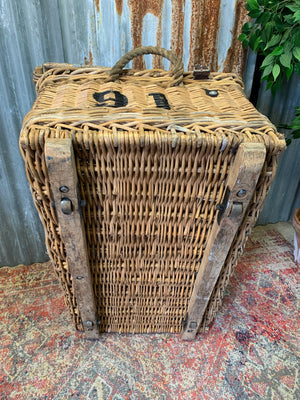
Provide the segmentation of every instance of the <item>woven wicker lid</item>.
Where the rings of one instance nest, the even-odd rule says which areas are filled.
[[[133,50],[133,54],[126,55],[111,69],[103,67],[83,67],[66,64],[57,64],[49,63],[35,69],[34,75],[37,91],[37,98],[32,109],[24,120],[23,129],[34,125],[55,127],[61,124],[81,128],[87,125],[94,128],[103,126],[110,128],[116,123],[120,129],[128,126],[135,130],[141,125],[154,127],[166,131],[175,131],[193,135],[200,131],[205,133],[226,131],[227,135],[243,134],[245,141],[249,135],[256,134],[263,135],[267,148],[272,140],[272,147],[277,152],[285,147],[283,136],[277,133],[276,127],[245,98],[243,82],[235,74],[211,73],[207,79],[195,80],[192,72],[183,72],[182,63],[167,50],[150,47]],[[123,66],[137,54],[161,54],[169,57],[175,66],[175,70],[168,71],[156,69],[137,71],[129,69],[124,70]]]

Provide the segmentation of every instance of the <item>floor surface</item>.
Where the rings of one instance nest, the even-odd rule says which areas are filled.
[[[226,399],[300,399],[299,374],[300,367],[299,330],[299,301],[296,290],[299,279],[299,269],[293,261],[293,246],[272,226],[255,228],[227,289],[222,307],[208,332],[197,336],[193,342],[183,342],[179,335],[165,334],[130,335],[102,334],[98,340],[88,341],[73,330],[63,299],[63,294],[49,264],[22,265],[12,268],[5,267],[0,269],[0,399],[42,399],[101,399],[105,400],[140,399],[178,400],[203,399],[219,400]]]

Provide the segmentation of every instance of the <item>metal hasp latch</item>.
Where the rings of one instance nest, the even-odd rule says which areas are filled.
[[[52,139],[48,138],[45,142],[45,156],[52,195],[60,232],[65,249],[68,266],[72,279],[72,283],[74,294],[86,338],[98,338],[99,329],[98,327],[94,293],[88,257],[85,231],[81,211],[81,206],[85,204],[80,200],[78,184],[78,180],[72,143],[72,138],[58,139]]]
[[[210,70],[209,67],[206,66],[201,64],[196,64],[194,65],[193,76],[195,80],[205,79],[208,79],[210,74]]]
[[[192,340],[195,336],[202,321],[207,306],[216,283],[228,254],[237,231],[243,220],[247,209],[252,198],[260,174],[265,161],[266,151],[265,147],[263,143],[242,143],[239,147],[232,166],[230,170],[227,182],[227,187],[224,194],[222,203],[217,205],[218,214],[213,224],[199,268],[182,330],[182,338],[186,340]]]

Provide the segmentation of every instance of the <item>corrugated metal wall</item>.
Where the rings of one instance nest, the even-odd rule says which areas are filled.
[[[284,154],[280,157],[276,176],[265,202],[264,207],[258,219],[257,224],[265,224],[291,220],[295,209],[300,206],[300,140],[295,140],[287,149]],[[265,84],[261,85],[256,106],[263,114],[267,115],[276,126],[283,124],[289,124],[294,117],[295,106],[300,106],[300,76],[294,74],[289,82],[285,84],[279,92],[273,97],[270,91],[265,90]],[[256,55],[250,50],[248,54],[244,75],[245,89],[246,94],[249,98],[253,81],[252,82],[256,59]],[[282,133],[286,133],[283,129],[279,129]]]
[[[285,153],[280,158],[276,176],[266,200],[264,207],[258,219],[258,224],[274,223],[280,221],[284,221],[291,220],[295,209],[300,206],[300,139],[293,141],[288,147]],[[284,86],[280,92],[273,98],[270,91],[266,92],[263,85],[260,91],[258,100],[257,107],[261,112],[268,116],[275,125],[286,124],[290,123],[294,115],[294,110],[296,106],[300,106],[300,75],[294,75],[288,84]]]
[[[34,88],[31,77],[34,66],[50,61],[111,66],[124,54],[134,46],[145,45],[158,45],[170,49],[183,58],[185,68],[192,68],[193,64],[200,61],[209,64],[212,70],[232,71],[242,74],[245,62],[245,54],[237,40],[241,27],[246,19],[246,14],[242,1],[237,0],[60,0],[0,0],[0,36],[1,64],[0,88],[1,92],[0,127],[1,140],[0,155],[0,216],[1,220],[0,239],[0,265],[13,265],[47,260],[42,227],[32,201],[18,148],[18,137],[23,117],[30,109],[35,97]],[[157,57],[146,56],[145,61],[138,59],[133,62],[135,68],[167,66]],[[251,87],[254,61],[249,61],[246,78]],[[273,104],[282,105],[281,100],[275,101],[267,99],[269,113]],[[292,105],[290,102],[288,108],[281,112],[285,115],[289,114]],[[274,216],[278,212],[273,208]]]

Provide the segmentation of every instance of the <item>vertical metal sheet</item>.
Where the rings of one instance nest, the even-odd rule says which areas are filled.
[[[286,221],[291,220],[295,209],[300,206],[300,139],[294,141],[288,147],[286,151],[280,158],[276,176],[266,199],[264,207],[258,219],[258,224],[274,223],[280,221]],[[293,75],[290,81],[282,87],[281,91],[277,93],[274,99],[269,90],[265,92],[265,85],[260,89],[257,107],[261,112],[268,116],[275,125],[286,124],[290,123],[294,115],[295,106],[300,106],[300,75]]]
[[[0,0],[0,30],[1,72],[0,79],[1,101],[0,122],[1,141],[0,154],[0,216],[1,220],[0,239],[0,266],[20,264],[46,260],[43,229],[33,204],[18,147],[18,139],[23,117],[30,109],[35,97],[32,75],[34,67],[50,61],[111,66],[126,52],[134,46],[143,45],[157,45],[169,48],[183,58],[185,68],[190,70],[195,62],[205,62],[214,70],[234,71],[242,75],[246,55],[237,39],[241,26],[245,20],[246,16],[242,0],[55,0]],[[135,68],[168,67],[168,62],[155,57],[148,56],[144,59],[136,59],[133,63]],[[248,82],[252,74],[248,72]],[[249,63],[249,68],[254,64]]]

